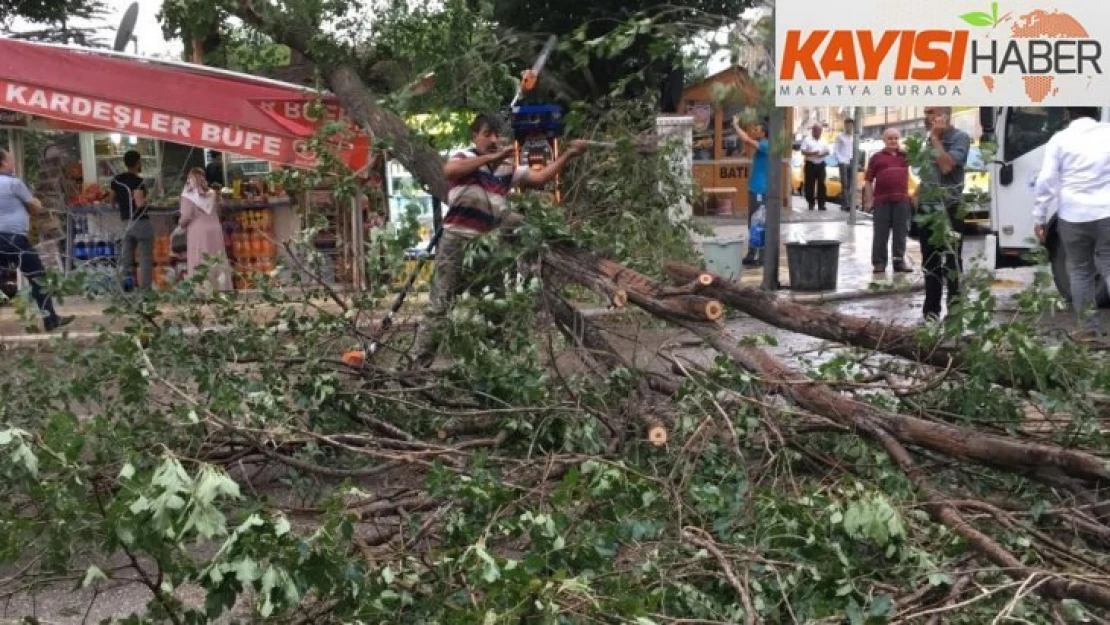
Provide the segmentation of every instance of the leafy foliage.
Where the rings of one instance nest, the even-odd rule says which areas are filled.
[[[916,479],[860,433],[796,410],[779,391],[784,381],[760,379],[728,358],[700,358],[696,367],[628,320],[605,334],[657,355],[655,371],[599,365],[551,329],[549,289],[567,293],[536,268],[552,245],[573,245],[603,252],[649,275],[659,275],[662,260],[691,259],[688,224],[671,222],[670,210],[689,193],[671,167],[671,153],[644,154],[638,140],[649,128],[653,99],[619,103],[620,98],[573,108],[566,121],[573,135],[616,141],[613,150],[593,150],[566,175],[562,205],[533,196],[513,203],[529,220],[515,236],[491,236],[471,246],[467,263],[506,296],[483,290],[461,297],[444,330],[452,361],[426,373],[403,371],[411,331],[403,323],[383,337],[370,320],[388,302],[386,282],[398,273],[415,224],[370,243],[383,253],[366,269],[378,282],[367,292],[338,293],[315,279],[314,226],[300,234],[282,271],[260,279],[255,293],[203,294],[201,275],[149,299],[119,299],[109,311],[111,331],[86,340],[56,338],[40,349],[4,346],[7,368],[0,383],[0,480],[0,561],[14,573],[0,582],[6,594],[25,597],[64,581],[96,592],[114,583],[138,583],[150,598],[143,613],[117,619],[123,623],[207,623],[220,618],[281,623],[530,623],[818,622],[905,623],[936,614],[968,625],[1012,618],[1034,623],[1089,619],[1084,604],[1037,599],[1036,580],[1009,581],[948,526],[935,522]],[[1015,298],[1016,311],[1003,321],[987,280],[978,276],[958,314],[920,331],[926,344],[959,343],[960,370],[941,372],[843,349],[816,356],[807,371],[811,379],[890,410],[1098,453],[1108,452],[1099,401],[1110,389],[1105,354],[1043,337],[1041,323],[1061,307],[1042,278]],[[1077,580],[1104,579],[1106,526],[1084,499],[1097,485],[1075,484],[913,449],[930,480],[946,499],[980,513],[968,521],[1025,562]],[[349,195],[354,182],[336,177],[332,162],[320,171],[286,173],[290,188],[308,188],[328,179]],[[399,33],[418,32],[443,13],[400,10],[382,21]],[[670,441],[662,448],[641,440],[645,417],[665,423]],[[315,20],[338,4],[305,2],[283,19]],[[673,397],[644,396],[643,387],[662,376],[679,386]],[[446,14],[490,19],[473,6],[447,3]],[[379,338],[385,342],[375,357],[342,358]],[[444,27],[437,42],[459,47],[463,28]],[[323,45],[340,56],[354,52],[355,43],[327,41]],[[85,287],[73,276],[51,285],[72,294]],[[609,54],[626,52],[628,44],[598,42]],[[677,367],[689,374],[678,380],[659,373]],[[380,39],[403,51],[408,41]]]
[[[493,14],[499,23],[521,32],[558,35],[562,40],[561,56],[552,57],[548,70],[566,101],[600,102],[611,96],[658,96],[663,89],[674,89],[666,83],[683,84],[684,55],[682,49],[693,37],[735,22],[742,11],[756,4],[750,0],[702,0],[677,4],[650,0],[627,2],[610,1],[592,2],[577,0],[559,3],[557,9],[545,0],[495,0]]]
[[[63,22],[69,19],[86,19],[98,16],[104,9],[104,3],[100,0],[56,0],[45,2],[38,0],[1,0],[0,5],[0,20],[6,23],[18,18],[37,23],[52,23]]]

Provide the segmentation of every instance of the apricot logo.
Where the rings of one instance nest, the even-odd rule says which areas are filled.
[[[1102,76],[1102,45],[1076,17],[1056,9],[1039,9],[1020,15],[1000,12],[1000,2],[991,2],[989,10],[968,12],[915,28],[795,29],[787,27],[782,33],[783,45],[778,65],[779,96],[838,98],[849,96],[950,97],[987,99],[991,93],[1000,98],[1020,98],[1019,89],[1031,103],[1039,104],[1066,91],[1090,87],[1096,76]]]

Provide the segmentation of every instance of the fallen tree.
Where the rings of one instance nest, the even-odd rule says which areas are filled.
[[[951,457],[1027,473],[1048,466],[1103,488],[1110,475],[1110,463],[1098,456],[1055,446],[1027,442],[892,413],[835,392],[786,366],[759,348],[744,345],[718,324],[692,321],[677,315],[657,296],[666,290],[645,276],[585,252],[563,247],[550,250],[549,255],[561,260],[549,263],[556,268],[571,265],[578,271],[577,282],[589,286],[607,277],[613,286],[630,292],[630,301],[652,315],[685,328],[742,367],[758,376],[757,380],[766,390],[784,396],[805,409],[841,424],[881,446],[904,471],[926,501],[931,516],[965,538],[981,554],[1015,580],[1039,580],[1038,592],[1051,599],[1075,599],[1110,610],[1110,584],[1091,583],[1024,564],[998,541],[972,525],[924,475],[906,447],[918,447]],[[759,313],[762,318],[775,319],[777,325],[803,325],[812,333],[815,326],[830,337],[850,335],[878,350],[884,344],[866,324],[842,329],[813,322],[818,319],[828,322],[828,316],[797,305],[774,303],[768,296],[734,285],[721,289],[718,279],[671,263],[667,270],[681,281]],[[920,359],[924,356],[909,340],[904,331],[895,331],[902,341],[886,349]],[[786,321],[772,312],[785,313]]]
[[[539,280],[512,291],[505,301],[463,297],[445,330],[454,362],[417,372],[394,370],[390,358],[407,347],[401,326],[373,360],[344,362],[338,354],[361,341],[355,318],[374,304],[364,293],[347,298],[313,281],[316,296],[308,306],[262,281],[263,297],[245,300],[234,293],[197,301],[186,289],[163,295],[180,311],[154,316],[143,305],[121,311],[131,323],[91,344],[58,342],[48,369],[19,356],[0,383],[6,429],[0,429],[0,494],[14,505],[0,513],[8,573],[0,588],[17,602],[59,583],[84,583],[92,615],[104,616],[95,598],[111,584],[138,584],[150,595],[150,612],[181,623],[248,615],[286,624],[389,620],[463,622],[496,613],[504,622],[558,622],[559,615],[620,622],[837,622],[868,613],[879,622],[915,622],[962,612],[974,623],[1017,611],[1029,622],[1095,619],[1108,603],[1107,524],[1098,509],[1107,476],[1102,447],[1069,447],[902,414],[896,400],[877,401],[875,387],[840,386],[772,356],[703,313],[713,298],[703,274],[670,288],[622,264],[562,243],[545,243],[538,253]],[[586,316],[566,297],[570,284],[589,288],[605,305],[632,304],[677,329],[663,334]],[[721,355],[693,363],[671,346],[691,335]],[[196,334],[196,306],[235,331]],[[200,589],[205,605],[189,603],[182,587]],[[550,318],[564,343],[543,323]]]

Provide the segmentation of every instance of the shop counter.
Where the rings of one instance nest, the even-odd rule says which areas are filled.
[[[221,206],[221,210],[225,210],[230,212],[246,210],[259,210],[290,207],[294,204],[291,198],[278,198],[264,201],[260,200],[238,200],[224,201]],[[84,216],[95,215],[114,215],[118,213],[118,209],[114,203],[98,203],[96,204],[72,205],[67,207],[68,213],[72,215]],[[179,214],[179,204],[161,205],[156,204],[148,207],[147,213],[153,216],[170,216]]]

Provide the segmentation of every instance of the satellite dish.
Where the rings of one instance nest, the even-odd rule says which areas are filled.
[[[136,24],[139,9],[138,2],[133,2],[126,11],[117,30],[117,33],[113,48],[114,51],[119,52],[123,51],[131,40],[134,28]]]

